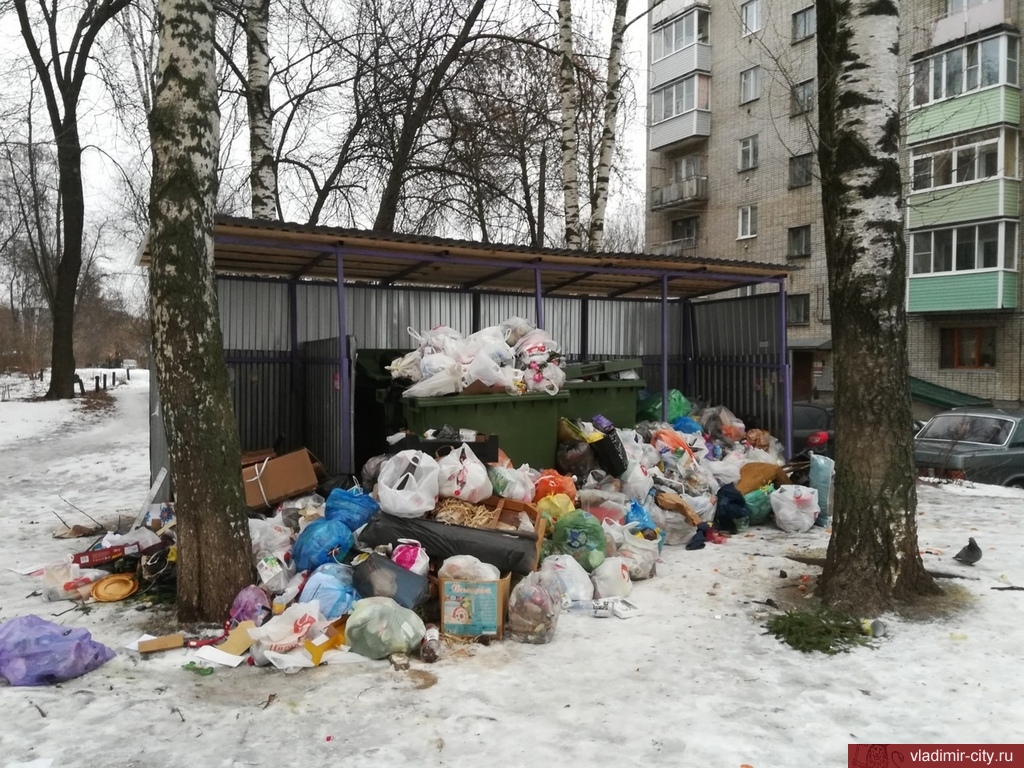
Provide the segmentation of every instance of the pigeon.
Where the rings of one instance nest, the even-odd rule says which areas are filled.
[[[961,549],[954,557],[955,560],[966,565],[973,565],[981,559],[982,555],[982,551],[973,538],[969,538],[968,544]]]

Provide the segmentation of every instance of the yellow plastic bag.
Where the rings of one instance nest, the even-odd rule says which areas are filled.
[[[557,522],[562,516],[575,510],[575,505],[571,498],[566,494],[558,493],[544,497],[535,503],[535,505],[541,513],[545,515],[553,522]]]

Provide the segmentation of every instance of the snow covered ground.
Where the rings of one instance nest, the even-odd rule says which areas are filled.
[[[123,647],[147,630],[170,631],[174,625],[161,609],[136,610],[137,602],[92,605],[87,613],[40,597],[41,579],[14,571],[59,560],[91,540],[53,539],[63,524],[90,524],[83,512],[109,525],[136,515],[148,488],[148,380],[146,371],[133,371],[131,382],[113,390],[114,408],[102,409],[75,402],[0,401],[0,622],[27,613],[90,631],[118,654],[90,675],[47,688],[0,687],[0,767],[135,766],[281,766],[286,765],[463,766],[584,765],[787,768],[847,765],[847,743],[1005,743],[1019,740],[1023,711],[1020,628],[1024,594],[992,587],[1024,584],[1024,492],[991,487],[924,486],[920,488],[920,543],[928,568],[965,575],[956,581],[972,598],[954,617],[911,621],[887,615],[889,637],[838,656],[800,654],[764,632],[765,599],[799,601],[799,576],[817,572],[785,558],[786,553],[822,553],[828,537],[820,528],[799,536],[761,527],[698,551],[666,547],[655,579],[635,584],[631,598],[645,613],[628,620],[562,614],[553,643],[539,646],[505,643],[447,650],[441,661],[402,672],[369,660],[288,674],[265,668],[220,668],[205,678],[181,668],[195,652],[181,649],[144,657]],[[976,537],[985,555],[972,569],[951,560],[970,534]],[[16,399],[33,394],[25,380],[7,380]]]

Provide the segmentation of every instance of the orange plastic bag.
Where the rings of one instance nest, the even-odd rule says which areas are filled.
[[[651,443],[660,448],[660,444],[665,446],[672,450],[684,450],[691,458],[695,460],[694,453],[680,433],[674,430],[664,429],[655,432],[652,436]]]
[[[534,503],[551,494],[563,493],[575,504],[577,490],[574,481],[569,477],[560,474],[553,470],[547,469],[542,471],[540,476],[535,485]]]

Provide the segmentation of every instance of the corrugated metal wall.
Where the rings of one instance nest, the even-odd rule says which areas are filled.
[[[715,301],[699,302],[692,305],[691,341],[693,352],[693,383],[688,395],[710,405],[725,405],[749,427],[759,427],[781,437],[783,432],[784,371],[780,365],[779,295],[775,293]]]
[[[337,383],[337,296],[334,284],[272,282],[222,277],[218,281],[222,329],[243,450],[267,447],[283,435],[289,449],[307,444],[333,471],[340,468],[341,443],[336,434],[341,389]],[[782,371],[779,364],[778,293],[734,299],[669,304],[669,385],[702,402],[725,405],[748,422],[781,435]],[[407,328],[420,330],[444,324],[466,333],[474,331],[474,303],[479,327],[493,326],[512,316],[535,320],[536,302],[530,295],[493,295],[437,290],[376,289],[355,286],[346,292],[348,331],[357,350],[412,348],[415,344]],[[547,298],[543,300],[544,326],[560,344],[567,360],[642,357],[649,390],[661,389],[662,302],[658,301]],[[297,350],[292,351],[288,293],[294,289]]]

